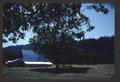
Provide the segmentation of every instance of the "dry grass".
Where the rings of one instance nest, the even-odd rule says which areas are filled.
[[[29,78],[36,79],[72,79],[70,80],[74,79],[73,80],[77,79],[75,80],[80,79],[84,80],[88,79],[86,80],[91,79],[111,79],[114,73],[114,65],[110,64],[107,64],[103,65],[73,65],[74,68],[77,68],[78,73],[75,72],[77,71],[68,72],[68,69],[66,73],[65,69],[64,72],[60,72],[56,74],[52,72],[48,72],[48,69],[46,72],[45,70],[43,71],[42,72],[40,67],[35,68],[36,67],[32,68],[34,67],[24,68],[7,68],[5,67],[3,71],[3,75],[5,75],[5,77],[10,78],[27,78],[31,79]],[[86,72],[83,72],[82,70],[86,68],[90,68],[91,69],[87,69]],[[30,71],[31,68],[33,70],[34,69],[34,71]],[[55,68],[53,67],[54,68],[49,68],[49,70]],[[37,69],[40,71],[35,71]],[[72,69],[75,70],[76,70],[76,69]],[[81,70],[81,73],[80,71]]]

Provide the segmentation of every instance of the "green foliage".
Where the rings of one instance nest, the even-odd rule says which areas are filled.
[[[92,31],[94,28],[95,27],[90,24],[90,19],[81,12],[81,7],[85,5],[79,4],[71,4],[73,3],[67,4],[50,4],[46,3],[42,4],[37,3],[35,4],[26,4],[28,3],[22,4],[15,4],[11,3],[9,4],[5,4],[3,10],[4,10],[4,14],[3,19],[4,20],[3,27],[3,35],[7,37],[11,34],[13,34],[9,37],[9,41],[13,41],[15,43],[20,38],[24,39],[25,33],[24,35],[24,31],[29,30],[27,29],[33,28],[33,32],[37,34],[31,39],[30,38],[30,42],[33,46],[36,51],[44,53],[55,63],[60,63],[62,59],[63,59],[69,55],[69,51],[74,51],[70,54],[76,54],[74,53],[77,52],[77,48],[74,44],[75,39],[80,40],[83,36],[84,38],[85,33],[88,32]],[[105,14],[106,14],[109,12],[107,8],[105,8],[103,4],[93,4],[87,6],[87,9],[92,9],[96,11],[97,12],[101,12]],[[81,27],[84,25],[88,28],[85,32]],[[71,58],[74,56],[72,55],[73,56],[68,56]]]
[[[24,32],[29,29],[32,28],[35,33],[43,29],[40,28],[44,28],[44,31],[46,28],[53,28],[51,27],[58,29],[70,30],[74,28],[78,30],[80,30],[79,26],[86,24],[88,26],[88,30],[90,26],[91,27],[89,18],[87,17],[82,13],[81,12],[80,8],[85,5],[80,4],[82,3],[78,4],[46,4],[48,3],[40,4],[39,3],[33,4],[26,4],[28,3],[22,4],[8,3],[4,5],[3,10],[4,11],[3,18],[3,33],[4,37],[8,37],[8,35],[10,39],[11,37],[10,41],[17,42],[17,39],[18,41],[20,37],[21,38],[23,39],[25,35]],[[107,8],[103,6],[105,5],[104,4],[90,4],[92,5],[87,5],[86,9],[93,9],[98,12],[103,12],[105,14],[109,12]],[[51,25],[52,23],[53,25],[53,26]],[[50,30],[52,29],[48,29]]]
[[[75,44],[75,39],[80,39],[84,36],[87,31],[89,32],[93,30],[94,28],[95,27],[91,25],[90,22],[89,18],[86,16],[80,11],[81,9],[82,4],[55,4],[49,5],[47,6],[53,6],[52,7],[52,9],[49,7],[49,14],[48,13],[46,18],[45,16],[44,15],[45,19],[44,19],[46,25],[41,25],[41,28],[37,30],[34,30],[38,33],[37,34],[34,39],[31,39],[30,41],[33,46],[35,50],[41,53],[43,53],[47,55],[53,63],[58,64],[63,63],[67,63],[71,64],[75,62],[71,60],[75,60],[77,53],[80,53]],[[89,6],[89,8],[91,7],[96,11],[97,9],[105,14],[103,11],[108,9],[101,7],[99,9],[99,6],[103,6],[100,4],[100,5],[93,7],[94,5]],[[88,29],[85,31],[84,32],[81,28],[82,25],[86,25]],[[48,15],[52,15],[50,16],[50,20]],[[51,14],[50,14],[50,12],[54,12]],[[51,22],[53,24],[50,26]],[[55,12],[51,11],[54,10]],[[46,19],[47,19],[47,21],[45,20]],[[47,7],[46,8],[47,10]],[[60,13],[57,13],[58,12]],[[55,16],[52,16],[53,15]]]

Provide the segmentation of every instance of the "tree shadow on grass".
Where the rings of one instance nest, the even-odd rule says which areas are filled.
[[[52,68],[44,68],[34,69],[30,69],[30,71],[40,72],[47,73],[61,74],[64,73],[88,73],[86,72],[92,68],[89,67],[74,67],[70,68],[58,68],[60,69]]]

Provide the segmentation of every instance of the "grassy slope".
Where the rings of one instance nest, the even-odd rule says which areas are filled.
[[[59,74],[47,73],[47,72],[45,73],[41,72],[37,72],[31,71],[24,69],[14,69],[4,68],[3,73],[4,76],[8,78],[27,78],[31,79],[29,78],[36,79],[83,79],[81,80],[86,79],[110,79],[114,74],[114,65],[83,65],[77,66],[79,65],[75,65],[73,66],[80,67],[88,67],[92,68],[88,71],[86,72],[88,73],[63,73]]]

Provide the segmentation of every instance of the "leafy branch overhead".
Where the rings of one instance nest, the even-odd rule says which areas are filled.
[[[86,9],[93,10],[97,12],[103,12],[101,13],[106,14],[109,12],[107,8],[103,5],[105,4],[89,4],[85,6],[86,5],[79,3],[81,4],[46,4],[48,3],[40,4],[39,3],[33,4],[14,4],[10,3],[12,4],[5,4],[4,7],[4,13],[3,18],[4,22],[3,29],[3,36],[8,38],[8,41],[12,41],[15,43],[20,38],[24,39],[26,30],[32,29],[33,31],[36,35],[32,38],[30,39],[30,43],[33,47],[33,49],[39,53],[42,53],[48,57],[51,61],[53,63],[59,68],[59,64],[64,64],[68,63],[70,64],[74,63],[74,62],[70,60],[75,60],[75,58],[78,53],[82,53],[82,51],[80,50],[78,50],[78,45],[76,44],[76,40],[80,40],[85,37],[84,36],[86,32],[91,32],[94,28],[94,26],[90,24],[90,19],[82,12],[81,8],[83,7]],[[85,31],[84,29],[83,31],[82,26],[86,26],[87,28]],[[4,41],[6,42],[5,38]]]
[[[83,30],[81,28],[82,25],[86,25],[88,29],[87,28],[86,32],[88,31],[89,32],[93,30],[94,28],[95,27],[90,24],[90,19],[81,12],[81,8],[85,5],[83,4],[47,4],[48,3],[40,4],[38,3],[34,4],[30,4],[24,3],[26,4],[21,4],[7,3],[9,4],[5,4],[3,8],[4,13],[3,16],[3,29],[4,42],[8,41],[12,41],[15,43],[20,38],[24,39],[25,35],[25,31],[30,29],[31,28],[34,30],[32,31],[38,34],[39,35],[49,34],[45,36],[48,38],[49,36],[49,38],[55,34],[59,37],[63,34],[69,35],[75,38],[81,39],[81,38],[84,34]],[[92,4],[86,6],[86,9],[92,9],[96,11],[97,12],[101,12],[105,14],[106,14],[110,11],[103,5],[105,4]],[[9,39],[5,39],[4,37],[6,37]],[[38,36],[39,38],[41,37],[39,36]]]

